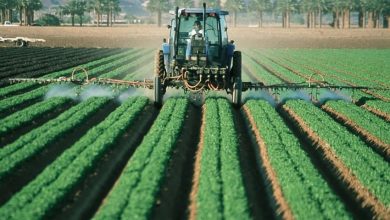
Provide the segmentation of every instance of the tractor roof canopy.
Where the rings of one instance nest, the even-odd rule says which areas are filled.
[[[194,13],[198,14],[198,13],[202,14],[203,12],[203,8],[182,8],[178,10],[178,14],[180,15],[186,13]],[[207,8],[206,10],[206,14],[212,14],[223,15],[227,15],[229,14],[228,11],[226,11],[218,9],[211,8]],[[171,10],[170,13],[170,14],[175,15],[175,11]]]

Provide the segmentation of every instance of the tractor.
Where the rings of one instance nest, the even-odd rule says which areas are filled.
[[[235,51],[234,41],[229,41],[227,31],[227,27],[225,17],[229,14],[225,10],[206,8],[206,3],[203,3],[203,8],[177,8],[169,13],[173,14],[173,18],[168,26],[170,30],[168,42],[164,39],[161,50],[157,51],[155,58],[154,93],[154,100],[156,105],[162,105],[162,101],[167,87],[171,87],[182,88],[187,91],[192,92],[202,92],[208,90],[214,91],[223,90],[232,95],[232,103],[238,107],[241,103],[242,84],[241,75],[241,51]]]

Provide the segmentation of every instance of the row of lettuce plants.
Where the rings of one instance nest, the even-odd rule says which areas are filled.
[[[336,216],[340,219],[351,219],[350,214],[338,196],[334,192],[316,168],[307,154],[301,147],[299,141],[289,129],[273,107],[265,101],[255,100],[250,100],[245,104],[249,117],[252,117],[255,124],[255,128],[259,133],[265,146],[259,146],[265,148],[269,161],[277,179],[277,184],[279,184],[285,199],[292,212],[293,217],[297,219],[318,219],[330,219]],[[278,207],[274,206],[275,214],[277,211]],[[258,163],[260,167],[262,162],[259,159]],[[271,182],[269,185],[276,184]]]
[[[66,196],[84,179],[103,156],[108,149],[115,147],[115,142],[134,121],[148,103],[148,99],[143,97],[138,97],[134,98],[130,98],[108,116],[103,122],[92,128],[78,141],[63,153],[41,173],[32,181],[16,194],[6,203],[0,209],[0,215],[6,219],[25,219],[33,216],[36,219],[41,219],[53,212],[52,208],[56,206],[63,201]]]
[[[355,105],[348,103],[344,101],[339,100],[337,101],[329,101],[323,106],[331,108],[334,111],[340,114],[353,122],[357,127],[351,129],[363,129],[367,131],[374,136],[382,141],[390,148],[390,137],[389,133],[390,129],[390,124],[381,119],[369,112]]]
[[[254,75],[256,77],[258,77],[259,81],[263,82],[266,85],[277,84],[282,83],[282,80],[281,80],[277,77],[274,75],[270,73],[261,66],[258,64],[250,57],[245,53],[243,53],[242,56],[244,66],[248,69],[248,71]]]
[[[389,64],[385,62],[389,55],[390,50],[364,49],[319,49],[321,50],[316,49],[304,50],[301,49],[295,50],[284,51],[278,50],[277,53],[285,53],[292,56],[306,59],[309,63],[312,63],[317,66],[317,64],[336,71],[340,73],[348,73],[348,75],[354,75],[376,83],[380,82],[386,84],[390,81],[390,77],[386,74],[386,70],[390,68]]]
[[[55,97],[35,104],[23,110],[14,113],[5,118],[0,119],[0,138],[15,129],[19,128],[48,113],[70,102],[70,99],[63,97]]]
[[[243,182],[242,172],[241,171],[238,151],[239,145],[237,134],[235,128],[231,106],[228,100],[224,98],[208,98],[205,103],[203,118],[203,129],[201,133],[203,140],[200,153],[200,162],[198,188],[193,202],[196,210],[196,219],[250,219],[250,210]]]
[[[166,174],[168,165],[184,123],[185,117],[188,107],[188,100],[183,98],[172,98],[167,100],[153,124],[151,128],[128,162],[117,182],[94,217],[94,219],[149,219],[151,214],[159,193],[161,190],[161,186]]]
[[[47,146],[52,143],[66,133],[79,126],[110,100],[108,98],[94,97],[73,107],[39,127],[21,136],[11,144],[7,145],[0,149],[0,179],[4,178],[8,174],[25,160],[32,157],[42,151]]]
[[[93,61],[87,63],[82,65],[83,67],[84,68],[90,71],[95,71],[95,69],[104,64],[111,63],[116,64],[115,60],[116,61],[119,60],[124,61],[121,58],[129,56],[135,51],[131,49],[124,52],[113,55],[100,59]],[[19,83],[17,84],[11,85],[0,89],[0,97],[4,97],[11,93],[22,90],[27,89],[34,86],[36,84],[34,83]],[[42,77],[43,78],[56,78],[64,76],[69,77],[74,69],[74,67],[48,74]],[[106,67],[111,67],[111,65]]]
[[[14,96],[9,97],[0,101],[0,112],[4,111],[8,109],[36,99],[38,99],[44,95],[49,89],[49,85],[44,86],[26,93]],[[147,50],[142,50],[135,52],[128,52],[127,51],[128,55],[122,58],[118,59],[113,62],[99,66],[89,71],[89,77],[93,77],[100,73],[110,69],[109,71],[114,72],[116,68],[120,68],[116,66],[126,61],[126,60],[137,59],[141,55],[147,52]],[[50,74],[53,78],[57,78],[55,77],[61,75],[57,73],[55,74]],[[83,73],[80,73],[79,76],[81,77],[85,77]],[[19,84],[23,87],[24,82]],[[102,74],[107,75],[111,72]],[[62,76],[65,72],[65,71],[61,73]],[[32,85],[30,82],[26,84]],[[113,71],[112,68],[115,68]]]
[[[273,55],[268,54],[268,56],[271,56],[280,63],[281,63],[299,71],[300,72],[305,74],[310,75],[314,73],[313,69],[320,72],[324,75],[326,81],[336,84],[344,84],[364,86],[373,87],[378,87],[378,83],[367,80],[363,80],[355,76],[345,74],[341,74],[333,70],[329,70],[328,68],[321,67],[321,65],[311,65],[304,57],[300,56],[296,56],[292,57],[281,52],[277,52],[273,51]],[[390,99],[390,91],[375,90],[371,91],[384,97]],[[316,77],[319,79],[321,78]],[[366,96],[368,95],[363,95]]]
[[[310,103],[300,100],[290,100],[285,103],[284,109],[291,110],[302,119],[306,126],[313,132],[320,137],[320,140],[324,141],[327,145],[321,147],[329,148],[337,157],[349,170],[358,180],[361,184],[365,187],[377,198],[378,202],[388,207],[390,204],[390,189],[389,191],[390,176],[386,174],[390,173],[390,164],[381,156],[374,151],[371,147],[366,145],[360,138],[348,131],[348,129],[339,124],[335,121],[327,114],[317,107]]]
[[[269,59],[268,56],[265,56],[261,53],[257,53],[260,51],[256,50],[251,49],[253,50],[248,50],[245,52],[252,57],[258,62],[263,65],[267,66],[275,72],[279,74],[289,81],[289,82],[298,83],[306,81],[307,76],[300,76],[283,67]]]

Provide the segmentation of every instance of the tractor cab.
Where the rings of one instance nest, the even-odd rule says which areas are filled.
[[[227,29],[225,17],[229,12],[216,9],[188,8],[178,9],[174,12],[170,13],[176,16],[168,27],[170,28],[169,42],[163,50],[168,56],[165,57],[166,68],[168,75],[175,75],[181,73],[175,70],[184,68],[190,71],[198,71],[200,69],[207,71],[216,71],[220,74],[227,74],[231,65],[231,60],[234,49],[234,45],[228,42]]]

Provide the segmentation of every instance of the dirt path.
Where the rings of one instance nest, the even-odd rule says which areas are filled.
[[[235,109],[234,107],[233,111],[234,119],[237,135],[239,142],[239,155],[242,174],[247,196],[253,219],[274,219],[273,212],[271,208],[270,201],[268,197],[266,189],[267,187],[266,183],[262,179],[261,172],[257,163],[258,159],[257,160],[258,155],[255,149],[258,147],[255,138],[249,131],[251,130],[250,125],[245,116],[245,113],[240,109]]]

